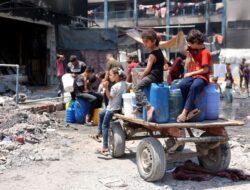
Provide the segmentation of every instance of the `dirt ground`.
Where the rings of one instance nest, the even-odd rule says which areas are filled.
[[[130,190],[166,190],[170,189],[179,190],[200,190],[204,189],[231,190],[250,190],[250,184],[248,181],[238,182],[233,182],[225,178],[215,177],[209,181],[199,182],[174,180],[171,173],[171,169],[183,162],[169,163],[168,164],[165,176],[161,181],[153,183],[145,182],[139,175],[137,170],[135,154],[137,145],[139,141],[129,141],[126,145],[126,153],[124,157],[119,159],[99,155],[95,153],[97,148],[101,147],[101,144],[94,141],[87,136],[90,134],[95,134],[97,127],[88,127],[80,125],[72,125],[68,126],[65,124],[55,130],[51,130],[48,137],[43,143],[32,145],[22,145],[22,154],[17,154],[18,161],[12,161],[10,169],[0,170],[0,190],[7,190],[13,189],[18,190],[97,190],[113,189]],[[250,174],[250,166],[249,162],[250,158],[250,126],[242,128],[228,128],[228,132],[230,137],[230,143],[232,154],[230,168],[236,168]],[[244,120],[249,114],[250,98],[235,100],[233,104],[223,104],[221,114],[229,118]],[[55,113],[56,117],[64,120],[64,112]],[[26,162],[22,162],[23,158],[28,156],[32,161]],[[188,144],[185,149],[195,149],[193,144]],[[35,154],[36,158],[30,158]],[[14,150],[11,154],[15,154]]]

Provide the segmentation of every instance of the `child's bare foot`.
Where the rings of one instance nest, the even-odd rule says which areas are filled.
[[[85,120],[85,122],[86,124],[91,122],[91,119],[89,115],[86,115]]]
[[[177,123],[182,123],[186,122],[187,118],[184,114],[180,114],[177,118]]]
[[[133,114],[138,115],[136,114],[141,114],[142,113],[139,108],[137,108],[133,110],[132,113]]]
[[[151,106],[147,111],[147,121],[149,122],[153,120],[154,107]]]

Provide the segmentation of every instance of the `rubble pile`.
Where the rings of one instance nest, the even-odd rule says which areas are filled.
[[[46,149],[46,143],[56,141],[61,138],[59,134],[57,134],[56,129],[64,125],[47,113],[39,114],[33,113],[29,111],[22,110],[15,106],[14,102],[9,101],[9,103],[4,105],[5,106],[0,106],[1,111],[0,114],[0,172],[4,170],[13,166],[20,166],[25,163],[32,161],[40,161],[44,160],[53,161],[59,160],[59,156],[57,152],[49,152]]]

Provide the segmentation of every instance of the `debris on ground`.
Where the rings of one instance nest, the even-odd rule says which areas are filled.
[[[99,177],[99,182],[101,182],[105,186],[109,188],[121,187],[125,187],[129,186],[124,182],[125,181],[115,176],[108,176],[110,177],[100,178]]]
[[[0,99],[0,102],[3,100],[3,104],[0,103],[0,108],[1,109],[0,118],[0,172],[13,166],[20,166],[25,163],[32,161],[56,161],[60,160],[60,153],[55,151],[50,151],[45,149],[47,142],[52,141],[56,141],[61,138],[59,134],[56,133],[57,128],[61,126],[60,121],[55,119],[49,114],[44,112],[43,114],[32,113],[32,112],[18,108],[13,101],[5,97]]]

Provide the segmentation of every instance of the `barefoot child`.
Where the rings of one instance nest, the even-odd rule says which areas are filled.
[[[108,149],[108,135],[109,125],[113,115],[113,113],[118,113],[121,111],[122,107],[122,94],[127,92],[127,86],[125,80],[126,80],[126,76],[122,69],[115,67],[116,68],[112,68],[109,72],[109,80],[115,84],[112,86],[110,92],[108,87],[110,82],[106,81],[103,85],[105,89],[105,92],[108,99],[109,100],[107,108],[99,113],[98,133],[95,137],[97,141],[102,135],[103,137],[103,148],[97,151],[102,154],[107,154],[109,150]]]
[[[211,60],[211,56],[209,50],[205,48],[204,43],[204,36],[199,30],[193,29],[188,34],[186,38],[187,44],[187,48],[186,53],[187,57],[186,61],[187,67],[187,72],[184,77],[180,84],[180,87],[182,94],[184,102],[184,108],[181,114],[177,117],[177,122],[184,122],[190,119],[194,116],[198,114],[200,110],[197,109],[194,102],[196,97],[204,88],[208,84],[209,80],[209,69]]]
[[[134,90],[136,97],[137,104],[137,108],[134,112],[142,112],[142,108],[145,107],[147,108],[147,119],[148,121],[152,121],[152,120],[154,109],[149,102],[144,92],[144,89],[149,86],[153,83],[161,83],[163,82],[163,78],[164,64],[166,61],[161,50],[159,48],[159,40],[156,33],[152,30],[148,30],[144,32],[143,32],[141,36],[143,41],[144,47],[149,50],[150,50],[150,53],[148,58],[147,65],[144,71],[140,77],[141,77],[141,81],[136,85]]]

